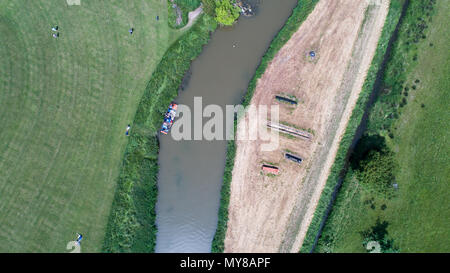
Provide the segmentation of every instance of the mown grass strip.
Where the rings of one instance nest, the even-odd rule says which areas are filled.
[[[349,151],[354,141],[355,135],[360,125],[364,115],[367,111],[369,102],[377,83],[382,77],[383,67],[389,57],[389,48],[395,39],[395,32],[398,28],[403,12],[410,1],[405,0],[401,1],[390,1],[389,10],[378,45],[364,84],[356,105],[349,120],[348,125],[340,143],[338,151],[329,176],[323,190],[312,221],[309,227],[301,248],[300,252],[312,252],[332,204],[332,201],[345,173],[346,165],[348,161]]]
[[[153,252],[155,246],[157,229],[155,223],[156,216],[155,209],[157,198],[158,157],[159,147],[157,133],[167,107],[178,94],[178,90],[184,76],[188,70],[192,61],[201,53],[203,46],[209,41],[211,32],[217,27],[215,20],[204,14],[189,31],[180,38],[168,49],[152,76],[143,95],[135,115],[125,154],[121,172],[118,182],[104,241],[103,252]]]
[[[297,5],[283,27],[275,37],[263,57],[252,79],[249,84],[247,91],[243,99],[242,105],[245,107],[249,105],[255,90],[257,81],[264,73],[269,63],[274,57],[276,53],[280,50],[298,29],[312,11],[319,0],[299,0]],[[227,151],[226,163],[221,194],[221,199],[218,219],[218,225],[212,244],[212,252],[224,252],[224,242],[226,234],[228,218],[228,210],[230,195],[230,188],[236,150],[236,142],[232,140],[228,142]],[[237,121],[235,121],[235,128],[237,125]]]

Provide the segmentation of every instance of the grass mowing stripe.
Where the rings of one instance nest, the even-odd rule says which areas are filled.
[[[137,0],[131,4],[102,1],[82,1],[81,6],[68,6],[66,2],[58,0],[38,1],[17,0],[0,2],[0,59],[0,122],[4,130],[0,137],[0,239],[0,252],[65,252],[67,242],[73,240],[76,232],[84,233],[82,252],[100,251],[126,141],[124,129],[133,116],[148,79],[171,41],[180,34],[167,27],[166,2]],[[51,36],[54,24],[60,27],[60,36],[57,40]],[[135,25],[136,33],[131,36],[127,31],[131,23]],[[162,11],[159,23],[154,17]]]

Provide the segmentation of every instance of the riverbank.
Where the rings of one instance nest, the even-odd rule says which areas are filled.
[[[180,85],[185,74],[190,68],[191,61],[200,54],[204,45],[209,41],[211,32],[217,27],[215,20],[207,15],[201,15],[193,26],[167,50],[161,61],[153,73],[144,93],[135,115],[126,149],[121,173],[119,179],[110,215],[103,247],[103,252],[153,252],[156,240],[155,207],[157,196],[158,159],[159,145],[157,137],[157,133],[163,119],[163,115],[171,101],[177,96]]]
[[[157,224],[158,228],[156,252],[210,252],[213,238],[217,228],[220,199],[220,193],[226,161],[226,141],[205,139],[196,141],[184,140],[177,141],[170,137],[161,137],[159,159],[160,167],[158,183]],[[285,0],[280,3],[276,1],[264,1],[258,3],[255,15],[250,18],[243,16],[231,27],[220,28],[215,31],[202,53],[192,64],[183,88],[176,100],[181,105],[187,106],[191,109],[200,109],[194,102],[196,97],[201,97],[203,106],[210,105],[217,105],[224,109],[229,105],[240,104],[250,81],[273,39],[284,25],[297,4],[299,0]]]
[[[280,105],[280,120],[291,123],[295,126],[314,132],[314,138],[310,141],[299,140],[281,137],[279,148],[273,152],[262,152],[260,148],[263,143],[259,141],[238,141],[235,162],[232,177],[228,227],[225,242],[225,252],[294,252],[298,251],[311,221],[326,181],[340,141],[359,94],[376,48],[387,13],[386,1],[367,9],[367,2],[361,2],[357,5],[346,1],[335,1],[331,4],[325,1],[319,1],[314,10],[288,42],[277,54],[257,83],[251,104],[258,105],[270,105],[275,103],[274,96],[282,91],[298,98],[302,102],[294,109]],[[282,169],[278,177],[268,177],[259,173],[261,161],[276,163]],[[282,153],[287,150],[300,154],[304,160],[300,166],[285,160]],[[312,58],[311,51],[315,53]]]
[[[302,5],[298,4],[294,9],[292,14],[288,19],[283,27],[275,37],[267,51],[264,55],[249,85],[242,102],[242,106],[248,106],[254,93],[257,81],[264,73],[268,65],[275,55],[291,37],[313,9],[318,0],[302,1]],[[228,142],[227,147],[226,163],[225,167],[221,192],[221,197],[217,229],[212,244],[212,252],[224,252],[224,244],[228,223],[228,213],[230,198],[230,189],[236,151],[236,142],[232,140]],[[237,126],[237,122],[235,120],[235,127]]]

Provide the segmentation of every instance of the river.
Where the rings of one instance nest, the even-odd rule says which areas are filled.
[[[217,226],[221,187],[226,155],[226,141],[187,140],[175,141],[169,136],[161,136],[160,141],[158,192],[158,199],[156,209],[157,217],[156,222],[158,229],[156,247],[155,251],[160,253],[179,252],[210,252],[212,240]],[[180,104],[187,105],[193,112],[194,97],[202,97],[203,107],[212,104],[220,105],[224,110],[226,105],[234,105],[240,103],[250,81],[261,59],[273,38],[284,24],[298,1],[294,0],[253,0],[257,7],[255,16],[249,18],[242,16],[232,28],[220,28],[213,33],[210,41],[201,54],[192,64],[189,79],[175,101]]]

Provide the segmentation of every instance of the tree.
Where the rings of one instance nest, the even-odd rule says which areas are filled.
[[[395,178],[394,173],[395,164],[392,153],[388,151],[383,151],[371,150],[365,159],[361,161],[360,168],[357,173],[358,180],[369,188],[377,191],[386,194],[390,193],[389,189],[391,189]]]
[[[216,20],[219,24],[224,25],[228,25],[226,26],[232,25],[239,16],[239,8],[231,4],[230,0],[218,0],[220,1],[216,1],[216,6],[215,10],[216,14]]]
[[[399,249],[393,245],[395,240],[388,238],[388,233],[387,228],[389,224],[385,221],[381,222],[379,218],[376,221],[375,225],[364,231],[360,233],[363,238],[363,246],[370,252],[376,249],[370,249],[369,247],[371,242],[375,242],[379,245],[379,249],[377,249],[381,253],[398,253]]]

